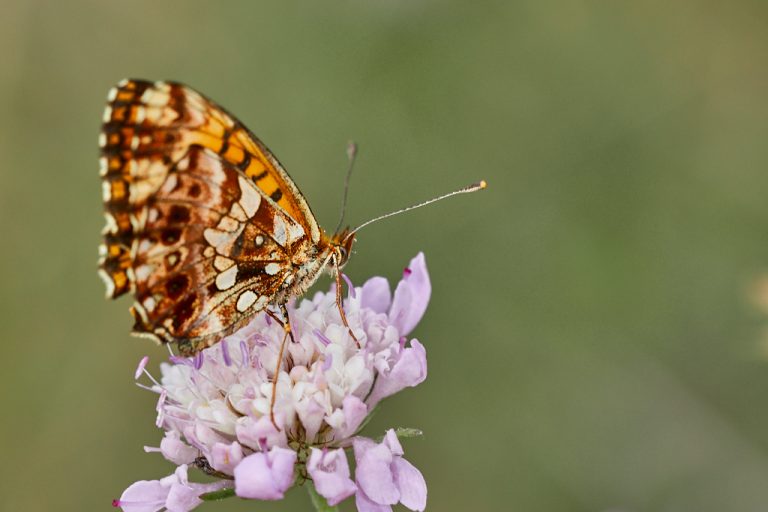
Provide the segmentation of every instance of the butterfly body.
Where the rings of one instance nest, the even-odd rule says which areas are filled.
[[[100,137],[102,178],[106,223],[99,270],[107,286],[107,297],[114,298],[131,292],[136,300],[131,310],[135,320],[134,333],[168,343],[176,343],[183,354],[193,354],[243,326],[256,313],[272,305],[282,305],[305,292],[327,268],[335,273],[346,261],[355,237],[346,230],[329,237],[318,225],[304,197],[278,161],[260,141],[228,112],[197,92],[178,83],[125,80],[110,92]]]

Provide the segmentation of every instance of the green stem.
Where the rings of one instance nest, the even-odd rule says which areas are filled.
[[[234,488],[225,488],[220,490],[202,494],[198,497],[204,501],[216,501],[236,496]]]
[[[339,508],[335,506],[330,506],[324,498],[318,494],[311,481],[307,481],[305,485],[310,496],[312,503],[314,507],[317,512],[339,512]]]

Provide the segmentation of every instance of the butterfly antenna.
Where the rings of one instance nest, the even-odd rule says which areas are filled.
[[[347,146],[348,167],[345,179],[344,190],[340,218],[337,226],[334,232],[338,233],[343,223],[346,211],[349,187],[351,176],[356,158],[358,147],[354,141],[350,141]]]
[[[481,181],[464,187],[446,194],[406,207],[399,210],[387,213],[369,220],[352,230],[345,238],[345,240],[352,236],[361,229],[371,224],[390,217],[413,210],[456,195],[470,193],[485,189],[487,186],[486,180],[481,180]]]

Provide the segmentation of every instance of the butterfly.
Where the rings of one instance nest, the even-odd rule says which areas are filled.
[[[177,346],[182,355],[191,355],[211,345],[243,326],[255,313],[279,306],[289,331],[286,303],[290,298],[302,295],[328,267],[337,279],[337,301],[342,318],[340,270],[348,260],[357,230],[341,229],[331,236],[321,229],[304,196],[278,160],[260,140],[226,110],[193,89],[179,83],[123,80],[109,92],[99,139],[101,176],[106,220],[98,270],[106,285],[108,299],[132,292],[135,300],[130,310],[135,320],[133,333]],[[485,188],[485,181],[447,195]]]

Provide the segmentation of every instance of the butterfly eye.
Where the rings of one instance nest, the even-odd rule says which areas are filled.
[[[343,266],[346,262],[348,258],[348,253],[346,249],[345,248],[340,246],[338,248],[340,261],[338,262],[339,266]]]

